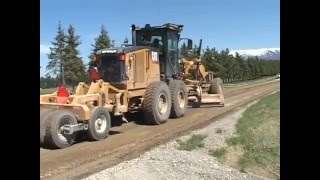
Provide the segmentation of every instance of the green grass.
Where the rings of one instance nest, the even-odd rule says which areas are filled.
[[[40,91],[40,95],[49,94],[53,93],[53,92],[57,91],[58,88],[50,88],[48,89],[41,89]]]
[[[251,80],[238,82],[230,83],[225,83],[223,86],[226,88],[237,87],[246,85],[250,85],[262,83],[270,81],[275,80],[275,76],[268,76],[270,77],[265,77],[258,79]]]
[[[51,94],[58,90],[58,86],[57,88],[53,88],[43,89],[40,90],[40,95],[49,94]],[[66,89],[70,92],[72,92],[72,88],[68,88]]]
[[[218,158],[218,159],[223,157],[226,153],[227,152],[225,148],[221,148],[214,150],[210,150],[209,153],[211,155]]]
[[[178,149],[181,150],[183,150],[190,151],[194,149],[203,147],[204,145],[203,141],[206,137],[206,135],[203,135],[199,134],[197,135],[191,135],[193,136],[186,141],[184,142],[180,141],[182,140],[177,140],[177,142],[179,145]]]
[[[237,136],[233,138],[227,139],[227,144],[230,146],[240,145],[243,148],[244,152],[243,156],[239,157],[237,163],[243,171],[251,172],[262,172],[273,178],[280,178],[280,110],[280,92],[275,93],[262,99],[256,104],[247,109],[244,113],[242,118],[238,122],[236,126],[237,130]]]

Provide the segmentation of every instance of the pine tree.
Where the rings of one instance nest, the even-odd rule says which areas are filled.
[[[249,68],[246,60],[244,60],[244,58],[240,56],[238,52],[236,52],[235,57],[235,59],[239,67],[239,77],[243,79],[243,80],[247,80],[249,76],[249,72],[250,70]]]
[[[249,62],[245,59],[241,58],[240,61],[240,66],[242,70],[242,77],[245,79],[243,80],[248,80],[250,76],[250,69],[248,63]]]
[[[68,29],[68,34],[66,38],[66,42],[67,44],[65,50],[66,56],[65,71],[65,75],[66,81],[72,85],[74,87],[78,82],[82,80],[86,74],[85,70],[85,66],[83,62],[82,57],[79,56],[80,54],[79,50],[77,49],[80,44],[81,44],[80,40],[80,36],[75,34],[75,29],[71,24]]]
[[[128,38],[126,37],[123,42],[123,44],[128,44],[129,42]]]
[[[113,47],[114,45],[114,41],[109,38],[108,32],[104,26],[102,24],[100,31],[100,35],[96,38],[94,39],[96,43],[92,44],[93,48],[92,51],[89,56],[90,61],[89,62],[89,69],[96,64],[92,61],[94,55],[96,51],[97,50],[107,48]]]
[[[255,57],[253,63],[254,61],[255,74],[255,78],[260,78],[261,76],[261,70],[259,64],[259,59],[257,56]]]
[[[188,49],[186,45],[186,43],[183,43],[180,48],[179,51],[180,58],[187,58],[188,56]]]
[[[225,68],[222,63],[222,60],[220,54],[215,48],[211,48],[207,47],[203,54],[203,55],[201,59],[202,63],[207,69],[207,71],[212,71],[215,77],[219,77],[223,78],[225,74],[226,69]]]
[[[49,62],[46,68],[48,70],[53,74],[61,77],[61,83],[64,84],[65,84],[64,70],[64,66],[66,57],[65,58],[66,37],[64,31],[64,30],[61,25],[61,22],[59,21],[57,33],[56,38],[55,36],[55,41],[51,42],[53,46],[54,47],[50,47],[50,54],[48,54]]]

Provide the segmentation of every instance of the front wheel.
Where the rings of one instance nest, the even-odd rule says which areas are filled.
[[[196,98],[197,99],[193,102],[192,103],[192,108],[200,108],[201,106],[201,97],[197,95]]]
[[[101,107],[94,107],[92,110],[92,114],[90,119],[88,123],[89,127],[88,130],[88,135],[89,139],[93,141],[97,141],[101,140],[105,138],[109,135],[109,130],[111,126],[111,118],[109,112],[105,109]]]
[[[208,92],[210,94],[219,94],[221,93],[220,90],[221,89],[223,88],[223,82],[221,78],[214,78]]]

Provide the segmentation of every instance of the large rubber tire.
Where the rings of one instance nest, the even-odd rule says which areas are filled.
[[[76,132],[70,135],[64,135],[59,132],[60,127],[66,124],[75,125],[77,124],[77,120],[74,114],[68,111],[62,110],[56,110],[47,118],[46,133],[44,141],[44,143],[48,145],[49,146],[56,148],[60,148],[60,149],[68,147],[73,144],[76,138],[77,134]]]
[[[101,140],[105,138],[109,135],[109,131],[111,126],[111,119],[109,111],[101,107],[94,107],[92,110],[92,114],[90,119],[88,123],[88,136],[89,140],[96,141],[97,141]]]
[[[40,110],[40,144],[43,144],[44,142],[44,140],[46,128],[47,119],[51,114],[52,113],[56,110],[53,109],[43,109],[45,110]]]
[[[171,108],[171,104],[170,91],[168,86],[165,82],[161,81],[157,81],[159,82],[154,82],[149,84],[145,93],[144,99],[142,104],[142,108],[144,115],[145,121],[149,124],[158,125],[164,123],[168,120],[170,113]],[[162,104],[159,103],[162,102]]]
[[[223,82],[221,78],[214,78],[208,92],[210,94],[218,94],[219,92],[219,87],[220,85],[222,89],[223,87]]]
[[[178,118],[184,116],[185,113],[187,108],[188,102],[188,98],[187,89],[183,81],[179,80],[171,80],[169,84],[169,87],[171,96],[171,100],[172,104],[170,116],[172,118]]]

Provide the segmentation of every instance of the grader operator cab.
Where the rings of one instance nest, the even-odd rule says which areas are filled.
[[[193,103],[193,107],[200,107],[201,103],[211,103],[223,105],[224,101],[222,91],[222,81],[218,78],[213,78],[212,73],[206,72],[200,60],[200,55],[194,59],[189,60],[183,59],[179,60],[179,51],[178,51],[180,36],[183,26],[168,23],[164,25],[151,27],[149,24],[142,28],[132,25],[132,45],[127,45],[115,48],[109,48],[97,50],[93,59],[96,65],[91,71],[91,76],[93,81],[90,86],[80,82],[74,94],[70,95],[62,85],[56,94],[40,95],[40,142],[58,148],[64,148],[69,146],[74,143],[78,131],[86,131],[89,139],[95,141],[107,138],[111,124],[111,118],[110,114],[121,117],[125,120],[126,114],[137,111],[142,111],[146,123],[151,124],[161,124],[166,122],[170,118],[178,118],[184,116],[189,102]],[[192,49],[192,41],[188,38],[188,48]]]

